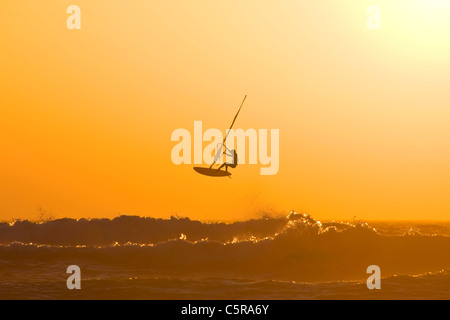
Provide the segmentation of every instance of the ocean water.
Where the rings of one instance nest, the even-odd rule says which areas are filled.
[[[320,222],[307,215],[292,212],[286,217],[257,219],[232,223],[208,223],[182,218],[160,219],[124,216],[113,219],[61,219],[44,222],[16,221],[12,223],[0,223],[0,299],[450,299],[450,223],[386,222],[367,223],[359,221],[345,222]],[[66,286],[67,275],[66,270],[69,265],[78,265],[81,269],[81,290],[68,290]],[[381,290],[369,290],[365,284],[369,276],[365,271],[369,265],[378,265],[381,269]]]

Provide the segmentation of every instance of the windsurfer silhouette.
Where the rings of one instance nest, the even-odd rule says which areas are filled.
[[[233,159],[231,162],[226,161],[217,169],[219,170],[225,166],[225,169],[227,173],[228,171],[228,167],[235,168],[237,168],[236,167],[238,163],[238,156],[236,150],[229,150],[224,144],[225,149],[224,154],[225,154]],[[228,151],[229,153],[226,152]]]
[[[243,100],[232,122],[222,143],[218,143],[216,150],[216,155],[212,164],[208,168],[200,167],[194,167],[193,169],[197,172],[206,176],[219,177],[231,176],[231,173],[228,172],[228,167],[236,168],[238,161],[238,156],[236,150],[232,150],[228,149],[225,145],[227,138],[242,108],[247,97],[247,94]],[[232,158],[232,161],[226,161],[217,169],[213,169],[213,166],[217,164],[217,161],[224,155]],[[226,171],[220,170],[225,166]]]

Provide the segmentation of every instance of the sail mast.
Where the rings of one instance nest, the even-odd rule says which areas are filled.
[[[224,146],[226,149],[225,142],[226,144],[226,140],[236,120],[242,108],[247,97],[247,95],[246,94],[240,106],[238,111],[235,116],[231,124],[229,129],[228,129],[225,137],[222,143],[222,150]],[[218,158],[211,164],[210,169],[215,164],[218,159]]]
[[[229,133],[233,126],[242,108],[247,97],[247,95],[245,95],[245,96],[236,115],[235,116],[232,123],[231,124],[230,128],[229,128],[225,137],[223,141],[223,144],[225,144],[227,138]]]

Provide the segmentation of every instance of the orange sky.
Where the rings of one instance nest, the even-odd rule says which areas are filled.
[[[317,219],[350,219],[355,215],[362,219],[450,219],[450,93],[450,5],[448,0],[355,1],[351,0],[302,1],[298,0],[152,0],[70,0],[5,0],[0,3],[0,34],[2,41],[0,53],[0,221],[15,218],[38,219],[40,206],[56,217],[113,217],[123,213],[166,218],[172,214],[210,220],[230,220],[257,217],[261,211],[282,212],[293,210],[309,212]],[[193,120],[202,120],[204,128],[226,129],[245,94],[249,97],[236,124],[237,128],[280,129],[280,170],[276,176],[260,176],[258,165],[237,166],[231,179],[212,179],[196,174],[189,165],[175,166],[171,160],[171,132],[179,127],[193,130]],[[82,30],[68,30],[66,8],[72,4],[80,5],[82,16]],[[381,6],[382,30],[368,30],[366,8],[375,3]]]

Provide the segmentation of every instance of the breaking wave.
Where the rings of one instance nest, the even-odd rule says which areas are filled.
[[[107,270],[114,267],[114,272],[133,270],[133,275],[140,276],[145,275],[207,278],[211,277],[285,281],[336,281],[359,280],[367,278],[366,270],[369,265],[380,265],[383,277],[422,274],[450,268],[450,236],[435,234],[425,234],[414,228],[391,230],[384,232],[377,231],[373,226],[363,222],[319,222],[308,215],[292,212],[285,218],[266,218],[230,223],[208,223],[182,218],[160,219],[123,216],[113,219],[61,219],[40,223],[21,221],[0,224],[0,268],[7,263],[18,268],[29,263],[45,262],[45,266],[78,264],[85,267],[87,276],[97,277],[98,273],[88,270]]]

